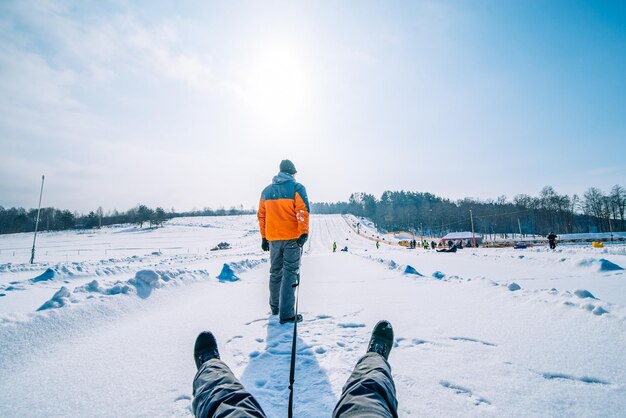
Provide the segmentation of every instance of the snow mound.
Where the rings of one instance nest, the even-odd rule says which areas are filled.
[[[624,270],[624,268],[606,259],[601,259],[599,260],[600,266],[600,271],[613,271]]]
[[[97,280],[94,280],[83,286],[78,287],[74,289],[74,293],[100,293],[106,295],[129,294],[131,290],[130,286],[122,282],[117,282],[112,286],[108,288],[103,288]]]
[[[397,269],[400,266],[393,260],[387,260],[383,258],[375,258],[374,260],[379,263],[385,265],[388,269],[393,270]]]
[[[600,259],[590,258],[588,259],[584,259],[579,262],[579,266],[584,267],[593,267],[598,269],[596,270],[603,272],[624,270],[624,268],[604,258]]]
[[[55,275],[55,271],[51,268],[47,268],[44,273],[30,280],[34,283],[38,282],[47,281],[54,279]]]
[[[236,273],[241,273],[245,271],[250,270],[267,261],[267,259],[254,260],[247,259],[243,260],[229,263],[229,265]]]
[[[440,271],[436,271],[432,273],[432,277],[434,277],[436,279],[440,280],[444,278],[445,278],[445,274]]]
[[[240,280],[235,274],[234,270],[231,268],[229,264],[225,263],[224,262],[221,272],[217,277],[217,279],[221,282],[232,282]]]
[[[578,297],[583,299],[586,298],[597,299],[592,293],[587,290],[583,289],[577,289],[572,293]]]
[[[507,287],[511,292],[517,291],[521,289],[521,286],[518,284],[514,282],[513,282],[509,284],[508,283]]]
[[[63,286],[60,290],[55,293],[51,299],[44,303],[41,307],[36,310],[41,311],[51,309],[59,308],[64,306],[71,301],[70,300],[71,295],[68,289]]]
[[[609,312],[603,308],[604,307],[598,306],[594,308],[592,312],[595,315],[600,316],[607,313]]]
[[[146,298],[149,297],[153,289],[162,287],[162,282],[161,277],[155,270],[148,269],[138,271],[133,279],[128,280],[128,283],[136,287],[138,296],[142,298]]]
[[[144,269],[146,270],[141,270],[137,272],[134,279],[136,282],[140,282],[145,284],[151,287],[160,287],[159,281],[161,276],[155,271],[150,269]]]
[[[422,274],[418,272],[415,268],[409,265],[407,265],[404,270],[404,274],[410,274],[419,276],[423,276]]]
[[[127,285],[121,282],[119,282],[115,284],[110,288],[105,291],[106,294],[111,295],[123,294],[127,294],[131,292],[131,288]]]
[[[83,286],[80,286],[74,289],[75,294],[76,293],[87,292],[95,292],[102,293],[102,289],[101,289],[98,280],[94,280]]]

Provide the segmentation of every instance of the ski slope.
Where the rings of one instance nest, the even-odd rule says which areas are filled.
[[[306,243],[301,272],[300,311],[305,319],[299,328],[294,416],[328,418],[356,361],[364,353],[371,329],[380,318],[392,321],[397,340],[389,358],[396,384],[400,416],[623,416],[626,406],[626,272],[626,245],[615,245],[599,250],[584,246],[560,246],[557,250],[465,249],[450,255],[420,249],[409,250],[382,242],[377,251],[370,227],[363,238],[351,227],[357,220],[350,216],[311,216],[311,239]],[[121,226],[86,232],[40,233],[35,266],[28,265],[32,234],[0,235],[0,417],[79,416],[190,416],[191,382],[195,372],[191,349],[200,330],[211,329],[218,339],[221,356],[272,417],[286,417],[291,326],[279,324],[268,312],[268,254],[261,251],[255,216],[178,218],[155,230]],[[225,262],[231,266],[239,281],[221,281],[217,278]],[[231,242],[232,250],[208,251],[220,241]],[[332,253],[332,243],[337,241],[338,253]],[[408,265],[418,274],[405,274]]]

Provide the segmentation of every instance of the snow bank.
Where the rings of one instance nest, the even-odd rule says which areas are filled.
[[[66,287],[61,287],[61,289],[55,293],[51,299],[44,303],[41,307],[36,310],[41,311],[58,308],[65,306],[70,300],[71,295],[69,291]]]
[[[128,284],[119,281],[115,283],[109,287],[102,287],[96,279],[83,286],[80,286],[74,289],[74,293],[98,293],[106,295],[128,294],[132,292],[131,288]]]
[[[371,256],[367,259],[371,259],[381,264],[385,265],[388,269],[393,270],[397,269],[400,266],[393,260],[387,260],[383,258],[372,258]]]
[[[261,259],[246,259],[236,262],[232,262],[228,264],[235,272],[240,273],[255,268],[261,264],[267,262],[266,258]]]

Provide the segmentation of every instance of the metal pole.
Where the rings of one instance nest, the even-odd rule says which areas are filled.
[[[293,400],[295,377],[295,369],[297,338],[298,309],[300,274],[301,263],[302,263],[303,248],[300,246],[300,259],[298,273],[297,283],[292,286],[296,288],[295,301],[295,309],[294,324],[292,342],[292,346],[290,362],[289,391],[290,390],[288,406],[288,418],[293,418]]]
[[[472,211],[470,208],[470,215],[472,231],[472,244],[475,249],[476,246],[476,242],[474,230],[474,226],[473,219]]]
[[[42,181],[40,193],[39,203],[36,221],[36,223],[34,235],[33,244],[31,253],[30,264],[34,264],[35,249],[35,245],[37,232],[38,228],[38,224],[40,216],[41,203],[43,190],[44,182],[44,175],[42,175]]]

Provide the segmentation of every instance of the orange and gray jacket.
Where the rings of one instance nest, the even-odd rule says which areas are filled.
[[[309,226],[309,204],[305,187],[299,183],[289,174],[281,172],[273,178],[272,184],[266,187],[262,192],[257,216],[259,221],[261,236],[269,241],[295,239],[304,234],[308,234]]]

